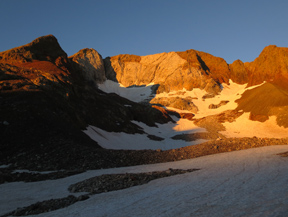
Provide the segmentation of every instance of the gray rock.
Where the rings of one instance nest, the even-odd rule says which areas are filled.
[[[104,64],[102,57],[96,50],[87,48],[81,50],[69,58],[80,66],[84,73],[84,76],[86,80],[91,81],[98,83],[102,83],[106,80]]]

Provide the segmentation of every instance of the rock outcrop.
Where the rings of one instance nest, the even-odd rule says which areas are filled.
[[[252,62],[244,64],[248,70],[250,74],[249,79],[249,86],[257,85],[265,81],[275,83],[282,83],[283,79],[288,80],[288,48],[278,47],[274,45],[271,45],[264,48],[260,55]]]
[[[185,110],[189,111],[193,113],[197,113],[198,109],[194,104],[192,101],[191,97],[184,98],[176,97],[156,97],[158,98],[154,98],[149,102],[152,104],[159,104],[163,106],[177,108],[175,109]]]
[[[216,94],[221,91],[220,84],[229,82],[229,79],[237,83],[242,84],[248,83],[249,86],[257,85],[265,81],[284,86],[288,83],[288,48],[282,48],[271,45],[264,48],[260,55],[252,62],[248,63],[244,63],[240,60],[236,60],[232,64],[228,64],[223,58],[217,57],[207,53],[194,50],[189,50],[182,52],[177,52],[163,53],[145,56],[127,55],[120,55],[105,59],[105,72],[108,79],[119,82],[125,86],[138,85],[146,85],[150,83],[159,84],[158,93],[163,92],[167,92],[185,89],[190,90],[197,88],[205,89],[207,92]]]
[[[102,57],[96,50],[87,48],[81,50],[69,58],[70,59],[78,64],[81,68],[84,73],[84,78],[88,81],[90,81],[96,83],[102,83],[106,80],[104,64]]]
[[[216,93],[220,91],[220,83],[229,81],[229,68],[227,63],[222,58],[218,58],[203,52],[199,52],[192,50],[184,52],[177,52],[163,53],[145,56],[125,55],[120,55],[104,59],[107,79],[116,81],[127,87],[133,85],[147,85],[151,83],[159,84],[158,92],[167,92],[184,89],[191,90],[194,88],[199,88],[207,90],[207,91]]]
[[[244,84],[248,83],[249,79],[248,70],[245,66],[245,64],[240,60],[236,60],[231,64],[229,65],[230,71],[231,72],[230,77],[233,82],[240,84]]]
[[[48,36],[43,36],[38,38],[34,40],[30,43],[23,46],[17,47],[10,50],[6,51],[0,53],[0,61],[4,61],[6,62],[20,64],[18,63],[23,63],[32,62],[36,60],[41,61],[47,61],[55,63],[56,65],[61,67],[67,58],[67,55],[60,46],[56,38],[52,35],[46,35]]]
[[[222,101],[218,104],[210,104],[208,108],[211,109],[216,109],[222,106],[227,104],[228,103],[230,102],[228,101],[224,100],[226,101]]]
[[[0,52],[0,70],[2,71],[1,75],[6,77],[6,82],[1,82],[0,88],[9,89],[12,84],[14,89],[17,87],[23,89],[22,86],[34,89],[38,86],[45,86],[49,83],[54,85],[52,86],[58,85],[59,82],[67,83],[71,83],[70,71],[72,70],[66,53],[61,48],[56,38],[52,35],[47,35],[34,40],[30,43],[4,52]],[[16,76],[18,79],[17,86],[15,83]]]

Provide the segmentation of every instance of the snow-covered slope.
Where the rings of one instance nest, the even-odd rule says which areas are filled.
[[[151,149],[155,150],[159,149],[164,150],[173,149],[191,145],[199,144],[208,141],[203,139],[199,139],[195,141],[186,142],[181,140],[174,140],[170,137],[181,134],[186,133],[206,132],[207,131],[203,128],[198,127],[191,121],[183,119],[177,119],[175,116],[176,123],[161,124],[157,124],[157,127],[150,127],[140,122],[133,122],[144,130],[146,134],[133,134],[110,132],[105,131],[99,128],[93,126],[89,126],[84,132],[104,148],[111,149],[125,149],[136,150]],[[162,141],[158,141],[149,139],[148,135],[156,136],[163,139]]]
[[[87,200],[79,202],[65,208],[37,215],[38,217],[69,216],[97,217],[112,216],[122,217],[131,216],[164,216],[247,216],[251,217],[270,216],[286,216],[288,209],[288,187],[287,183],[288,177],[288,166],[287,159],[276,154],[288,151],[288,145],[272,146],[213,155],[199,158],[168,163],[91,171],[62,179],[30,183],[9,183],[0,185],[0,194],[6,197],[0,197],[0,216],[19,207],[23,207],[41,200],[64,197],[69,194],[67,189],[69,185],[100,174],[132,173],[167,170],[168,168],[181,169],[199,168],[199,171],[160,179],[152,181],[147,184],[126,189],[94,195]]]
[[[128,99],[135,102],[140,102],[146,100],[150,98],[152,93],[151,86],[152,88],[153,84],[147,85],[149,86],[137,87],[131,87],[127,88],[120,84],[110,80],[106,80],[106,81],[100,84],[98,84],[98,88],[103,91],[107,93],[115,93],[120,96]]]
[[[228,84],[223,84],[221,92],[215,96],[209,97],[207,92],[198,88],[194,88],[191,92],[184,89],[180,91],[172,91],[168,93],[152,94],[152,83],[150,86],[126,88],[115,82],[107,80],[103,84],[99,84],[100,89],[108,93],[115,93],[132,101],[137,102],[148,101],[152,98],[163,98],[167,99],[176,97],[190,100],[199,110],[194,115],[194,120],[203,118],[214,115],[218,115],[226,111],[236,110],[238,106],[237,100],[239,100],[246,91],[259,87],[265,83],[247,88],[247,84],[240,85],[230,80]],[[160,149],[164,150],[178,148],[186,146],[198,144],[208,140],[200,139],[192,141],[174,140],[170,138],[176,135],[187,134],[192,134],[200,132],[205,132],[205,129],[197,126],[190,120],[174,117],[176,123],[170,123],[162,125],[157,124],[157,127],[150,127],[140,122],[133,122],[144,130],[146,134],[132,134],[108,132],[90,125],[84,132],[91,138],[99,143],[102,147],[110,149]],[[233,122],[227,122],[223,123],[224,130],[218,132],[227,137],[253,137],[284,138],[288,136],[288,128],[279,127],[272,116],[267,122],[252,121],[249,117],[249,113],[246,112]],[[172,107],[166,107],[170,110],[173,110],[179,113],[191,113],[190,111],[177,109]],[[162,138],[161,141],[150,139],[148,135]],[[222,106],[221,102],[225,102]],[[243,113],[243,110],[238,111]],[[214,107],[210,108],[212,104]]]

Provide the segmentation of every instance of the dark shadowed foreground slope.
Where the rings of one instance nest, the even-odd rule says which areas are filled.
[[[131,122],[132,120],[141,121],[151,126],[155,125],[155,122],[164,123],[171,120],[169,116],[165,116],[158,110],[146,105],[141,105],[120,97],[115,94],[107,94],[97,89],[94,83],[85,80],[85,73],[78,64],[67,58],[66,53],[62,50],[54,36],[49,35],[37,39],[26,45],[0,53],[0,127],[1,137],[0,160],[19,157],[30,152],[37,159],[38,152],[53,153],[48,156],[57,159],[67,149],[67,156],[72,149],[76,154],[78,149],[86,147],[101,148],[81,131],[89,125],[93,125],[108,131],[135,133],[143,132],[139,127]]]

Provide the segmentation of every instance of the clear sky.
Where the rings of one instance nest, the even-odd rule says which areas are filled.
[[[64,51],[70,56],[84,48],[94,48],[104,57],[120,54],[129,54],[144,55],[174,51],[182,51],[193,49],[206,52],[224,58],[229,64],[238,59],[247,62],[253,61],[260,53],[265,46],[272,44],[282,47],[288,47],[288,0],[282,0],[76,0],[0,0],[0,17],[1,21],[0,46],[0,51],[7,50],[30,42],[36,38],[44,35],[53,34],[57,39]]]

